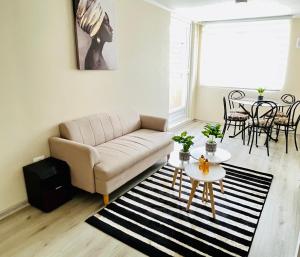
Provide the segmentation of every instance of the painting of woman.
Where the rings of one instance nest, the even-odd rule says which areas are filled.
[[[76,20],[77,51],[79,68],[85,70],[106,70],[115,69],[115,55],[114,33],[113,24],[111,19],[112,13],[112,7],[109,0],[74,0],[74,8]]]

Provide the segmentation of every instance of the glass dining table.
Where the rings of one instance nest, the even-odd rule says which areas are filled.
[[[255,103],[259,102],[257,98],[243,98],[241,99],[231,99],[229,100],[236,104],[237,104],[250,116],[248,117],[252,117],[251,113],[251,109],[250,111],[245,107],[247,106],[251,106],[255,105]],[[292,104],[283,101],[280,99],[278,99],[264,98],[263,101],[271,101],[275,103],[279,109],[286,107],[288,107]],[[233,138],[234,138],[249,128],[249,125],[237,133],[231,136],[228,137]],[[271,137],[272,140],[276,141],[278,140]],[[263,107],[263,104],[262,105]]]
[[[251,106],[257,102],[258,102],[257,98],[244,98],[240,99],[231,99],[229,100],[240,105],[241,107],[246,106]],[[277,107],[287,107],[291,105],[291,103],[284,102],[280,99],[276,99],[266,98],[262,101],[271,101],[275,103],[276,103]],[[246,109],[245,110],[248,112]]]

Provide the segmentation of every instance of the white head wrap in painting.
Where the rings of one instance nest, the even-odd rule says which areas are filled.
[[[105,12],[101,6],[100,4],[100,0],[80,0],[78,6],[76,15],[77,21],[82,30],[89,34],[91,36],[89,37],[94,37],[100,28],[102,24],[103,20],[105,16]]]

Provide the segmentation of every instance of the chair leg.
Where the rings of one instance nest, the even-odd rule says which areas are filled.
[[[231,121],[230,120],[227,128],[228,131],[231,125]]]
[[[273,127],[271,127],[270,130],[270,139],[269,139],[270,141],[273,133]]]
[[[294,135],[294,140],[296,149],[298,152],[297,139],[297,132],[296,134],[297,130],[297,125],[295,128]]]
[[[252,133],[252,128],[249,127],[248,132],[248,141],[247,145],[249,145]]]
[[[288,128],[289,127],[285,126],[285,132],[286,146],[286,155],[288,152]]]
[[[269,136],[270,130],[269,128],[266,132],[266,140],[267,154],[269,157]]]
[[[255,133],[256,133],[254,127],[251,129],[253,129],[252,133],[252,137],[251,144],[249,151],[249,154],[251,154],[252,149],[254,141]]]
[[[245,145],[245,140],[246,134],[245,129],[246,125],[245,127],[245,123],[244,121],[242,126],[243,134],[243,145]]]
[[[276,130],[276,140],[278,140],[280,130],[281,126],[277,125]]]
[[[242,123],[240,121],[239,130],[243,132],[241,133],[242,139],[244,143],[244,133],[243,129],[244,127]]]
[[[225,121],[225,122],[222,133],[223,135],[223,137],[222,137],[220,142],[222,142],[224,138],[226,130],[227,125],[227,121]],[[229,129],[229,126],[228,127]]]
[[[267,136],[266,135],[266,139],[264,145],[267,146],[267,141],[269,141],[271,137],[272,133],[272,129],[269,130],[269,127],[268,129],[264,131]]]
[[[256,147],[258,147],[258,128],[256,128],[255,136],[256,138],[255,139]],[[261,132],[261,131],[260,130],[260,132]]]
[[[237,122],[235,120],[234,125],[234,135],[236,135],[236,130]]]

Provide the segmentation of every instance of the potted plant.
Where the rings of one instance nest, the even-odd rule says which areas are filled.
[[[261,87],[259,88],[257,88],[258,96],[258,101],[262,101],[263,100],[263,96],[265,89]]]
[[[216,138],[223,138],[223,134],[221,132],[221,124],[217,123],[217,124],[208,123],[204,128],[202,132],[203,135],[208,138],[208,141],[206,143],[206,152],[209,153],[215,153],[217,148]]]
[[[178,135],[171,138],[176,142],[180,144],[182,144],[182,148],[179,153],[179,159],[183,161],[188,161],[190,157],[190,153],[189,151],[190,147],[194,144],[193,142],[194,136],[191,136],[185,131]]]

